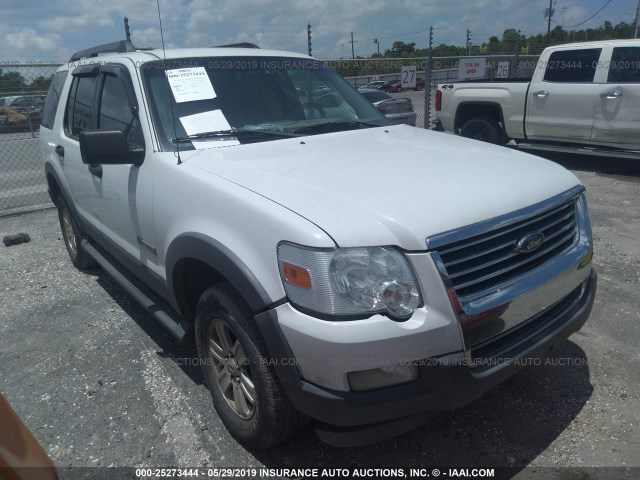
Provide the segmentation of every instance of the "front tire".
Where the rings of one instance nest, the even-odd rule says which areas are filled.
[[[493,118],[485,116],[478,116],[470,119],[463,125],[460,131],[460,136],[494,144],[504,144],[504,137],[502,129],[499,123]]]
[[[250,448],[264,450],[271,448],[289,439],[306,425],[307,417],[293,407],[276,376],[268,356],[264,342],[249,308],[235,289],[226,283],[221,283],[206,290],[201,296],[196,309],[195,333],[198,353],[206,384],[210,392],[217,412],[229,432],[241,443]]]
[[[67,204],[62,195],[58,195],[57,203],[58,216],[64,242],[70,258],[74,266],[79,269],[87,269],[93,267],[95,264],[94,260],[83,250],[81,243],[83,235],[73,219]]]

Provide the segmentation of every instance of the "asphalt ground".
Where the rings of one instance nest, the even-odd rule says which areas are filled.
[[[181,346],[100,269],[80,272],[71,265],[61,237],[56,213],[53,209],[0,218],[0,236],[23,232],[32,237],[30,243],[9,247],[0,246],[0,390],[44,447],[64,477],[78,467],[121,467],[304,468],[409,468],[439,469],[445,478],[451,477],[450,468],[505,468],[501,474],[506,477],[567,479],[640,478],[640,352],[640,163],[562,156],[553,158],[571,169],[587,187],[595,244],[595,264],[599,274],[599,288],[593,311],[584,328],[569,338],[538,365],[531,365],[466,408],[440,415],[421,428],[391,440],[361,448],[337,449],[321,443],[311,427],[284,445],[266,453],[247,451],[228,434],[212,407],[194,352]],[[89,477],[101,472],[107,478],[132,478],[132,472],[97,469]]]

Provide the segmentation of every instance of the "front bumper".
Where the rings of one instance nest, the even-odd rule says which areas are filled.
[[[418,379],[409,383],[377,390],[362,392],[328,390],[300,379],[295,363],[290,360],[294,358],[279,327],[276,311],[271,310],[258,315],[256,319],[266,341],[278,375],[295,407],[313,418],[331,426],[344,427],[366,427],[377,436],[366,435],[367,443],[395,435],[419,426],[418,418],[429,418],[424,414],[459,408],[475,400],[492,387],[502,382],[530,363],[527,359],[539,357],[583,326],[593,306],[597,282],[596,272],[592,270],[587,280],[562,300],[519,326],[505,333],[501,339],[500,356],[493,356],[493,351],[475,352],[475,367],[470,366],[468,355],[463,351],[423,359],[416,362],[419,371]],[[342,442],[331,441],[333,434],[324,439],[337,444]]]

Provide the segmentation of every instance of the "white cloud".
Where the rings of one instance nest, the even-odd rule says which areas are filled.
[[[430,0],[306,0],[160,0],[165,46],[204,46],[242,41],[258,43],[261,47],[307,52],[306,25],[312,23],[312,54],[322,58],[351,54],[350,33],[354,32],[356,54],[367,56],[375,51],[374,38],[381,38],[381,50],[389,48],[394,41],[415,42],[419,48],[426,46],[429,26],[433,25],[436,44],[443,43],[463,45],[467,28],[472,29],[474,42],[480,44],[492,35],[500,37],[505,29],[518,28],[527,36],[547,32],[542,12],[549,0],[450,0],[446,1]],[[5,39],[6,55],[38,56],[45,52],[63,54],[124,38],[123,16],[128,15],[134,45],[159,47],[161,43],[156,0],[50,0],[45,4],[0,0],[0,8],[6,21],[0,27],[0,37]],[[569,26],[583,21],[602,6],[601,0],[567,0],[556,8],[556,21],[561,22],[561,6],[567,6],[564,23]],[[599,26],[606,18],[615,24],[621,21],[630,21],[625,12],[635,12],[636,0],[617,0],[615,7],[609,7],[584,26]]]
[[[39,35],[34,29],[24,28],[19,31],[5,34],[4,39],[5,45],[9,47],[9,50],[18,53],[22,51],[33,51],[37,53],[50,52],[54,51],[59,43],[61,38],[59,34],[53,33],[48,33],[44,35]]]

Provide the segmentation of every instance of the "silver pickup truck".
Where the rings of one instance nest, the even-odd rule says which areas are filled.
[[[466,81],[439,85],[436,95],[437,129],[458,133],[463,136],[501,145],[512,139],[521,147],[549,150],[568,151],[615,156],[640,157],[640,40],[618,40],[560,45],[545,49],[536,64],[531,81]]]

